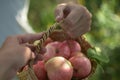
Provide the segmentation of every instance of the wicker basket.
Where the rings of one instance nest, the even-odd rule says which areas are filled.
[[[23,69],[23,71],[19,73],[18,74],[19,79],[22,80],[38,80],[34,73],[33,69],[34,68],[30,67],[26,70]],[[64,33],[64,31],[60,30],[56,30],[52,32],[49,36],[53,41],[63,41],[68,39],[72,39],[73,41],[73,39],[69,37],[69,36]],[[93,47],[87,42],[83,36],[78,37],[80,38],[74,39],[74,40],[78,42],[80,44],[81,48],[81,52],[85,54],[87,57],[87,51],[90,47],[91,48]],[[90,75],[85,79],[82,80],[88,80],[88,79],[94,72],[96,68],[96,64],[94,60],[90,59],[92,65],[92,69]],[[72,77],[72,80],[80,80],[78,79],[73,79]]]

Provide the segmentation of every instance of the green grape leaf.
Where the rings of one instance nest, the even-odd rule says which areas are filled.
[[[92,48],[89,48],[87,51],[87,56],[92,59],[94,59],[98,62],[102,62],[107,63],[109,62],[109,59],[107,55],[103,54],[100,48],[96,47]]]

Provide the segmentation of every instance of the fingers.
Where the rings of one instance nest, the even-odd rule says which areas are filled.
[[[17,37],[18,41],[20,44],[30,42],[32,42],[36,40],[39,40],[42,36],[44,32],[40,33],[34,34],[32,34],[19,35]]]
[[[91,18],[92,17],[91,13],[87,10],[87,8],[81,5],[73,4],[74,3],[71,3],[67,4],[64,8],[63,13],[64,17],[64,21],[60,24],[62,28],[67,34],[68,35],[72,38],[76,38],[81,35],[89,31],[90,30]]]
[[[67,17],[66,16],[65,21],[71,21],[68,23],[76,24],[79,20],[79,18],[80,20],[83,15],[85,11],[82,6],[76,6],[76,8],[72,10],[71,11]]]
[[[23,53],[25,58],[23,59],[28,59],[25,61],[30,61],[28,60],[36,58],[35,57],[35,53],[32,51],[31,50],[29,47],[26,46],[21,48],[23,48]]]
[[[25,46],[30,48],[32,52],[33,51],[34,52],[36,48],[37,47],[33,44],[25,43],[27,44],[22,44]]]
[[[26,65],[27,63],[28,65],[28,63],[31,59],[35,59],[36,57],[34,52],[32,51],[31,50],[29,47],[25,46],[21,46],[17,47],[20,49],[17,50],[18,54],[17,52],[15,56],[14,54],[14,58],[16,59],[13,59],[17,62],[16,63],[18,66],[20,68]]]
[[[65,19],[64,18],[65,23],[67,23],[71,25],[73,25],[79,23],[81,19],[82,19],[84,14],[90,14],[86,12],[88,11],[84,6],[72,4],[68,4],[70,5],[68,6],[71,10]],[[72,29],[71,27],[70,29]],[[84,16],[84,18],[85,18],[85,17]]]
[[[42,54],[46,52],[46,50],[43,46],[40,52],[41,53],[36,55],[35,51],[32,51],[31,48],[34,49],[35,47],[33,45],[29,44],[21,44],[23,45],[19,46],[19,50],[17,51],[20,53],[17,53],[18,56],[16,60],[19,60],[17,61],[20,67],[20,68],[28,64],[28,62],[32,59],[36,60],[35,61],[41,60],[44,58],[42,56],[44,55]]]
[[[23,46],[30,48],[31,51],[35,53],[35,56],[37,56],[37,54],[44,54],[46,52],[46,48],[45,47],[41,47],[41,50],[40,48],[39,53],[36,53],[36,48],[37,46],[33,44],[25,43],[27,44],[23,44]]]
[[[63,12],[66,6],[66,3],[61,3],[63,4],[60,4],[56,7],[55,12],[55,17],[57,22],[60,22],[64,17],[64,12]]]

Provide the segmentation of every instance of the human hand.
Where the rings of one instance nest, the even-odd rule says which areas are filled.
[[[31,44],[28,43],[32,41],[38,40],[42,37],[42,33],[38,33],[40,34],[28,34],[24,35],[12,36],[8,37],[5,41],[0,49],[0,68],[1,68],[0,70],[0,79],[2,79],[4,78],[1,78],[1,76],[5,77],[4,75],[8,75],[9,77],[6,78],[8,79],[5,79],[4,80],[6,80],[7,80],[14,76],[19,69],[26,65],[29,60],[35,58],[35,52],[34,54],[35,46]]]
[[[70,3],[63,3],[61,4],[60,4],[56,7],[55,12],[56,21],[59,22],[63,20],[63,24],[62,22],[60,26],[62,27],[62,28],[70,37],[75,38],[76,38],[82,35],[90,30],[91,20],[92,15],[91,14],[84,6],[78,4]]]

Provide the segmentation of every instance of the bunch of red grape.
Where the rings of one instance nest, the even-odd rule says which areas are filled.
[[[46,47],[46,51],[43,55],[43,59],[37,62],[37,64],[33,65],[33,68],[36,75],[39,80],[72,80],[74,78],[76,80],[76,79],[79,80],[83,79],[89,76],[91,72],[92,68],[92,65],[90,59],[81,51],[81,47],[79,43],[76,41],[72,39],[68,39],[60,41],[55,41],[50,38],[48,38],[44,44],[45,49]]]

